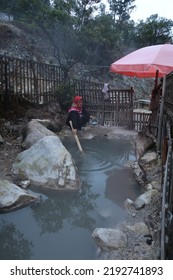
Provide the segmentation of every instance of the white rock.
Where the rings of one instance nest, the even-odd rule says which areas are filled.
[[[144,193],[137,198],[139,198],[145,202],[145,204],[149,204],[151,201],[152,197],[159,194],[160,193],[156,190],[154,189],[150,189],[152,190],[149,190]]]
[[[27,124],[26,129],[26,136],[22,143],[22,147],[25,149],[29,148],[35,143],[42,138],[46,136],[53,136],[57,135],[48,129],[43,125],[35,119],[33,119]]]
[[[22,189],[16,185],[6,180],[0,179],[0,210],[2,211],[13,210],[24,206],[29,204],[38,199],[39,198],[34,195],[29,193],[25,190]]]
[[[0,144],[4,143],[4,140],[0,134]]]
[[[142,222],[138,222],[140,223],[137,223],[132,226],[130,226],[126,225],[127,228],[132,231],[138,234],[144,234],[142,235],[146,234],[150,233],[149,232],[148,228],[146,224]]]
[[[150,204],[151,200],[153,196],[159,195],[159,193],[156,189],[153,189],[149,190],[144,193],[138,197],[135,201],[134,205],[136,209],[140,209],[146,205],[144,204]]]
[[[133,205],[134,203],[131,199],[127,198],[124,203],[124,204],[127,209]]]
[[[20,153],[17,157],[12,167],[12,172],[20,176],[24,179],[30,180],[32,184],[44,187],[45,188],[51,188],[57,190],[70,190],[79,189],[81,182],[78,174],[77,169],[70,154],[66,149],[57,136],[45,136],[34,144],[28,149]]]
[[[30,185],[30,180],[24,180],[26,181],[21,181],[19,184],[19,186],[25,189]]]
[[[142,158],[141,156],[141,161],[144,163],[150,163],[156,160],[157,160],[157,153],[155,152],[147,152]]]
[[[96,228],[93,233],[92,236],[95,241],[99,247],[106,251],[108,251],[115,250],[119,248],[126,247],[127,243],[127,237],[125,233],[118,229],[102,228]]]
[[[152,184],[149,183],[145,186],[146,190],[150,190],[153,189]]]

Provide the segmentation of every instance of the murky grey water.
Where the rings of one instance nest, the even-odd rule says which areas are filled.
[[[125,161],[135,159],[133,149],[129,141],[123,141],[103,139],[94,139],[92,140],[83,140],[81,143],[85,153],[81,154],[78,150],[75,142],[71,143],[67,141],[64,144],[74,157],[78,169],[83,182],[81,190],[73,193],[63,193],[51,192],[41,193],[42,201],[28,207],[9,213],[0,215],[0,259],[67,259],[71,260],[76,259],[84,260],[96,258],[96,246],[91,236],[93,230],[97,227],[116,227],[117,223],[126,216],[123,202],[127,197],[133,199],[139,195],[140,190],[130,171],[123,168]]]

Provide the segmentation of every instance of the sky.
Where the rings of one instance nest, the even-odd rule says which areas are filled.
[[[173,0],[135,0],[134,5],[136,5],[136,6],[135,10],[131,13],[131,19],[132,19],[136,22],[139,20],[144,20],[144,21],[153,14],[157,14],[160,16],[158,17],[163,17],[168,19],[172,19],[173,21]],[[106,4],[108,3],[108,0],[102,0],[103,3]]]
[[[168,19],[172,19],[173,21],[173,0],[135,0],[134,4],[136,5],[135,11],[131,13],[131,17],[135,22],[139,20],[146,20],[147,17],[149,17],[153,14],[157,14],[160,16],[158,17],[163,17]]]

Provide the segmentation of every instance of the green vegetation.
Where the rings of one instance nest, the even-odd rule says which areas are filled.
[[[71,83],[65,82],[63,83],[57,87],[56,91],[55,92],[59,97],[61,107],[65,110],[69,109],[70,106],[72,102],[73,98],[75,95],[75,85]]]
[[[46,0],[1,0],[0,6],[0,10],[8,12],[13,14],[16,21],[22,20],[26,24],[33,24],[40,27],[45,33],[54,50],[54,57],[64,72],[65,81],[68,81],[70,71],[75,65],[80,64],[88,66],[90,70],[98,68],[97,75],[99,75],[108,69],[108,66],[117,59],[138,48],[156,44],[168,43],[172,43],[172,33],[173,21],[169,19],[159,17],[159,15],[152,15],[145,21],[142,20],[136,23],[130,17],[131,13],[135,7],[135,0],[108,0],[110,7],[108,12],[102,0],[70,0],[72,1],[56,0],[52,1]]]

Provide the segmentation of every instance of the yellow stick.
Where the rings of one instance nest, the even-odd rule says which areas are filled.
[[[75,133],[74,135],[75,139],[77,144],[80,151],[83,152],[83,150],[81,146],[80,142],[77,135]],[[73,129],[72,121],[69,121],[72,131]]]

